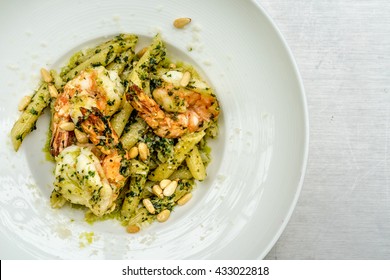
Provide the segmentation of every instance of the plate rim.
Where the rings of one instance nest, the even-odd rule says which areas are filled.
[[[304,86],[302,77],[300,73],[298,65],[292,51],[278,26],[274,20],[260,3],[260,0],[252,0],[259,10],[264,15],[266,19],[275,31],[283,46],[290,60],[292,68],[299,86],[300,97],[303,111],[303,119],[304,139],[302,159],[300,179],[297,185],[294,197],[290,204],[287,214],[272,239],[270,240],[263,253],[259,255],[258,259],[263,259],[267,256],[278,241],[285,230],[296,208],[299,198],[301,194],[307,170],[309,153],[310,135],[309,114],[307,96]]]

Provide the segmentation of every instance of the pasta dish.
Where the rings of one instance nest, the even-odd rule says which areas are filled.
[[[34,129],[38,118],[47,107],[51,114],[49,150],[55,164],[53,189],[50,199],[52,208],[60,208],[66,205],[82,205],[86,210],[86,220],[92,222],[102,219],[115,218],[121,221],[129,233],[135,233],[154,221],[163,222],[167,221],[174,207],[183,205],[191,199],[196,182],[206,179],[206,168],[210,160],[210,149],[207,143],[208,139],[217,137],[218,131],[219,102],[212,89],[191,65],[181,62],[172,62],[167,56],[167,50],[160,36],[156,34],[150,45],[136,52],[138,37],[132,34],[121,34],[96,46],[75,52],[61,71],[41,69],[41,79],[39,87],[32,96],[23,98],[19,106],[21,115],[12,128],[11,135],[14,148],[18,150],[24,138]]]

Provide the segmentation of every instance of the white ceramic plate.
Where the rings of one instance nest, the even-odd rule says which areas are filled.
[[[298,197],[305,170],[308,147],[308,115],[302,84],[291,54],[276,27],[256,2],[228,0],[176,1],[150,0],[146,1],[112,0],[81,1],[76,0],[35,0],[31,1],[3,1],[0,10],[1,60],[0,71],[0,159],[0,259],[32,258],[55,259],[246,259],[263,258],[279,237],[289,219]],[[195,64],[213,86],[222,104],[221,131],[219,138],[213,144],[213,161],[208,170],[209,178],[194,191],[194,198],[185,206],[176,209],[168,222],[161,224],[156,223],[136,235],[129,235],[115,220],[90,225],[83,222],[83,211],[67,209],[52,210],[49,204],[53,178],[53,164],[47,161],[43,152],[49,120],[48,113],[39,119],[36,130],[26,138],[18,154],[12,150],[9,133],[14,122],[18,118],[17,105],[21,97],[32,92],[38,83],[40,67],[59,68],[74,51],[122,32],[139,34],[141,39],[140,45],[149,43],[151,37],[160,32],[171,56]],[[172,27],[173,19],[184,16],[192,18],[192,22],[182,31]],[[88,242],[85,234],[94,232],[92,244]]]

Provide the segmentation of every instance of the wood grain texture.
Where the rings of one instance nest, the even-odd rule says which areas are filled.
[[[329,0],[325,1],[305,0],[281,0],[277,1],[261,0],[259,2],[273,19],[284,36],[294,55],[302,76],[308,100],[310,123],[310,150],[307,172],[301,195],[292,217],[282,236],[268,255],[266,259],[390,259],[390,156],[389,152],[390,104],[390,2],[386,0],[363,1],[359,0]]]

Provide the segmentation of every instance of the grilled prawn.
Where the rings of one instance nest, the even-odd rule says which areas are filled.
[[[63,129],[63,124],[72,123],[86,133],[90,141],[101,149],[103,153],[108,153],[118,142],[118,138],[106,117],[111,116],[119,109],[124,90],[119,77],[115,71],[109,71],[101,66],[82,71],[80,74],[66,84],[54,104],[54,111],[51,128],[52,129],[51,150],[51,155],[56,156],[65,148],[74,143],[74,132]]]
[[[208,127],[210,123],[217,120],[219,113],[219,102],[213,94],[203,92],[199,92],[180,85],[169,80],[169,82],[164,82],[161,87],[156,88],[152,93],[153,98],[147,94],[135,84],[130,87],[130,92],[126,96],[133,107],[158,136],[166,138],[177,138],[189,132],[193,132],[202,130]]]

